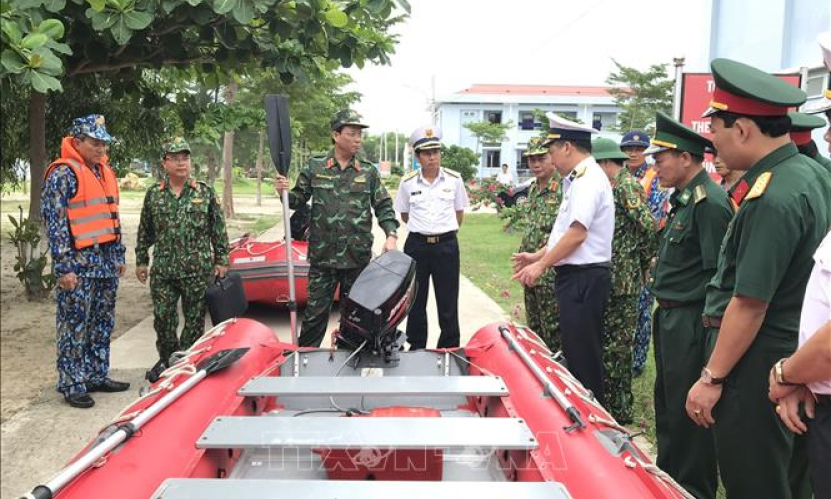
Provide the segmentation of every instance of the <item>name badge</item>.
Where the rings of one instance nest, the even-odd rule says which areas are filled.
[[[363,176],[359,176],[354,179],[354,182],[359,183],[365,183],[366,181],[366,177],[362,175]]]
[[[203,202],[203,199],[201,198],[192,198],[191,201],[192,203],[199,204]]]
[[[414,196],[422,194],[422,191],[414,191],[410,193],[410,196]]]

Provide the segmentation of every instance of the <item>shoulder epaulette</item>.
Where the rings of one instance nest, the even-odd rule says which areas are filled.
[[[447,168],[443,168],[443,171],[449,175],[456,178],[460,178],[460,174],[457,172],[453,170]]]
[[[418,171],[416,170],[404,176],[403,181],[407,181],[412,179],[416,177],[418,175]]]
[[[769,184],[772,177],[772,172],[763,172],[757,179],[754,183],[751,189],[745,197],[745,201],[748,200],[760,197],[764,194]]]
[[[694,203],[696,204],[698,203],[707,197],[706,188],[702,185],[697,185],[694,191]]]
[[[582,165],[574,171],[574,179],[579,178],[585,174],[586,170],[586,166]]]

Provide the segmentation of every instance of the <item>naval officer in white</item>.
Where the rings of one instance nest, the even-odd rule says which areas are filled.
[[[550,123],[550,132],[546,142],[553,161],[563,180],[563,199],[546,247],[534,253],[520,253],[513,255],[515,279],[527,286],[533,285],[545,270],[553,266],[555,273],[555,292],[559,307],[563,352],[569,369],[602,403],[604,399],[602,353],[603,319],[611,287],[610,267],[614,226],[614,204],[611,186],[608,179],[591,155],[591,136],[598,131],[551,113],[547,113]]]
[[[459,347],[460,339],[458,304],[460,268],[459,248],[456,234],[463,221],[465,208],[469,203],[463,180],[459,173],[441,167],[441,131],[437,127],[427,126],[414,130],[409,142],[421,168],[403,178],[396,196],[394,207],[408,227],[409,233],[403,251],[416,261],[416,274],[417,292],[414,304],[407,321],[406,333],[411,350],[426,348],[428,336],[426,307],[431,276],[435,292],[441,333],[437,344],[438,348]]]

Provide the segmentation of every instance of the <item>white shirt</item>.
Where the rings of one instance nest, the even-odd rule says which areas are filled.
[[[808,282],[801,312],[799,342],[800,347],[812,337],[818,329],[831,319],[831,231],[821,243],[814,256],[815,264]],[[831,395],[831,376],[829,379],[808,384],[808,387],[813,393]]]
[[[571,173],[563,181],[563,198],[547,244],[548,251],[552,250],[573,222],[578,222],[587,229],[587,237],[577,249],[565,258],[555,263],[555,267],[561,265],[580,265],[610,262],[611,258],[614,227],[614,203],[611,185],[606,175],[590,155],[579,163]]]
[[[394,203],[395,210],[399,213],[409,213],[407,225],[409,232],[431,235],[441,234],[459,229],[456,212],[464,210],[469,204],[468,196],[462,178],[458,173],[440,168],[439,173],[432,183],[428,182],[422,175],[421,170],[402,179]]]
[[[509,186],[513,186],[513,178],[510,172],[500,172],[496,177],[496,181],[504,185]]]

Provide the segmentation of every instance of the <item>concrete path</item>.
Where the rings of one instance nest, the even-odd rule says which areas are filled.
[[[123,393],[95,395],[95,408],[82,411],[68,407],[57,392],[45,392],[26,410],[16,414],[0,427],[0,460],[2,467],[0,474],[0,499],[15,499],[35,485],[49,479],[127,405],[137,397],[139,387],[143,385],[144,372],[157,361],[152,315],[113,342],[111,354],[112,378],[132,382],[132,389]],[[507,318],[498,305],[463,276],[460,287],[460,326],[463,345],[481,327],[491,322]],[[290,341],[288,313],[282,310],[253,305],[246,316],[264,323],[276,331],[282,341]],[[429,337],[428,346],[435,347],[439,332],[434,297],[432,291],[428,305]],[[260,236],[261,240],[281,240],[283,235],[282,225],[278,225]],[[383,233],[376,227],[375,253],[379,255],[383,242]],[[334,312],[330,317],[328,328],[330,332],[337,327],[338,313]],[[403,248],[406,232],[400,229],[399,249]],[[328,345],[331,337],[328,333],[323,345]],[[52,355],[51,349],[43,355]]]

